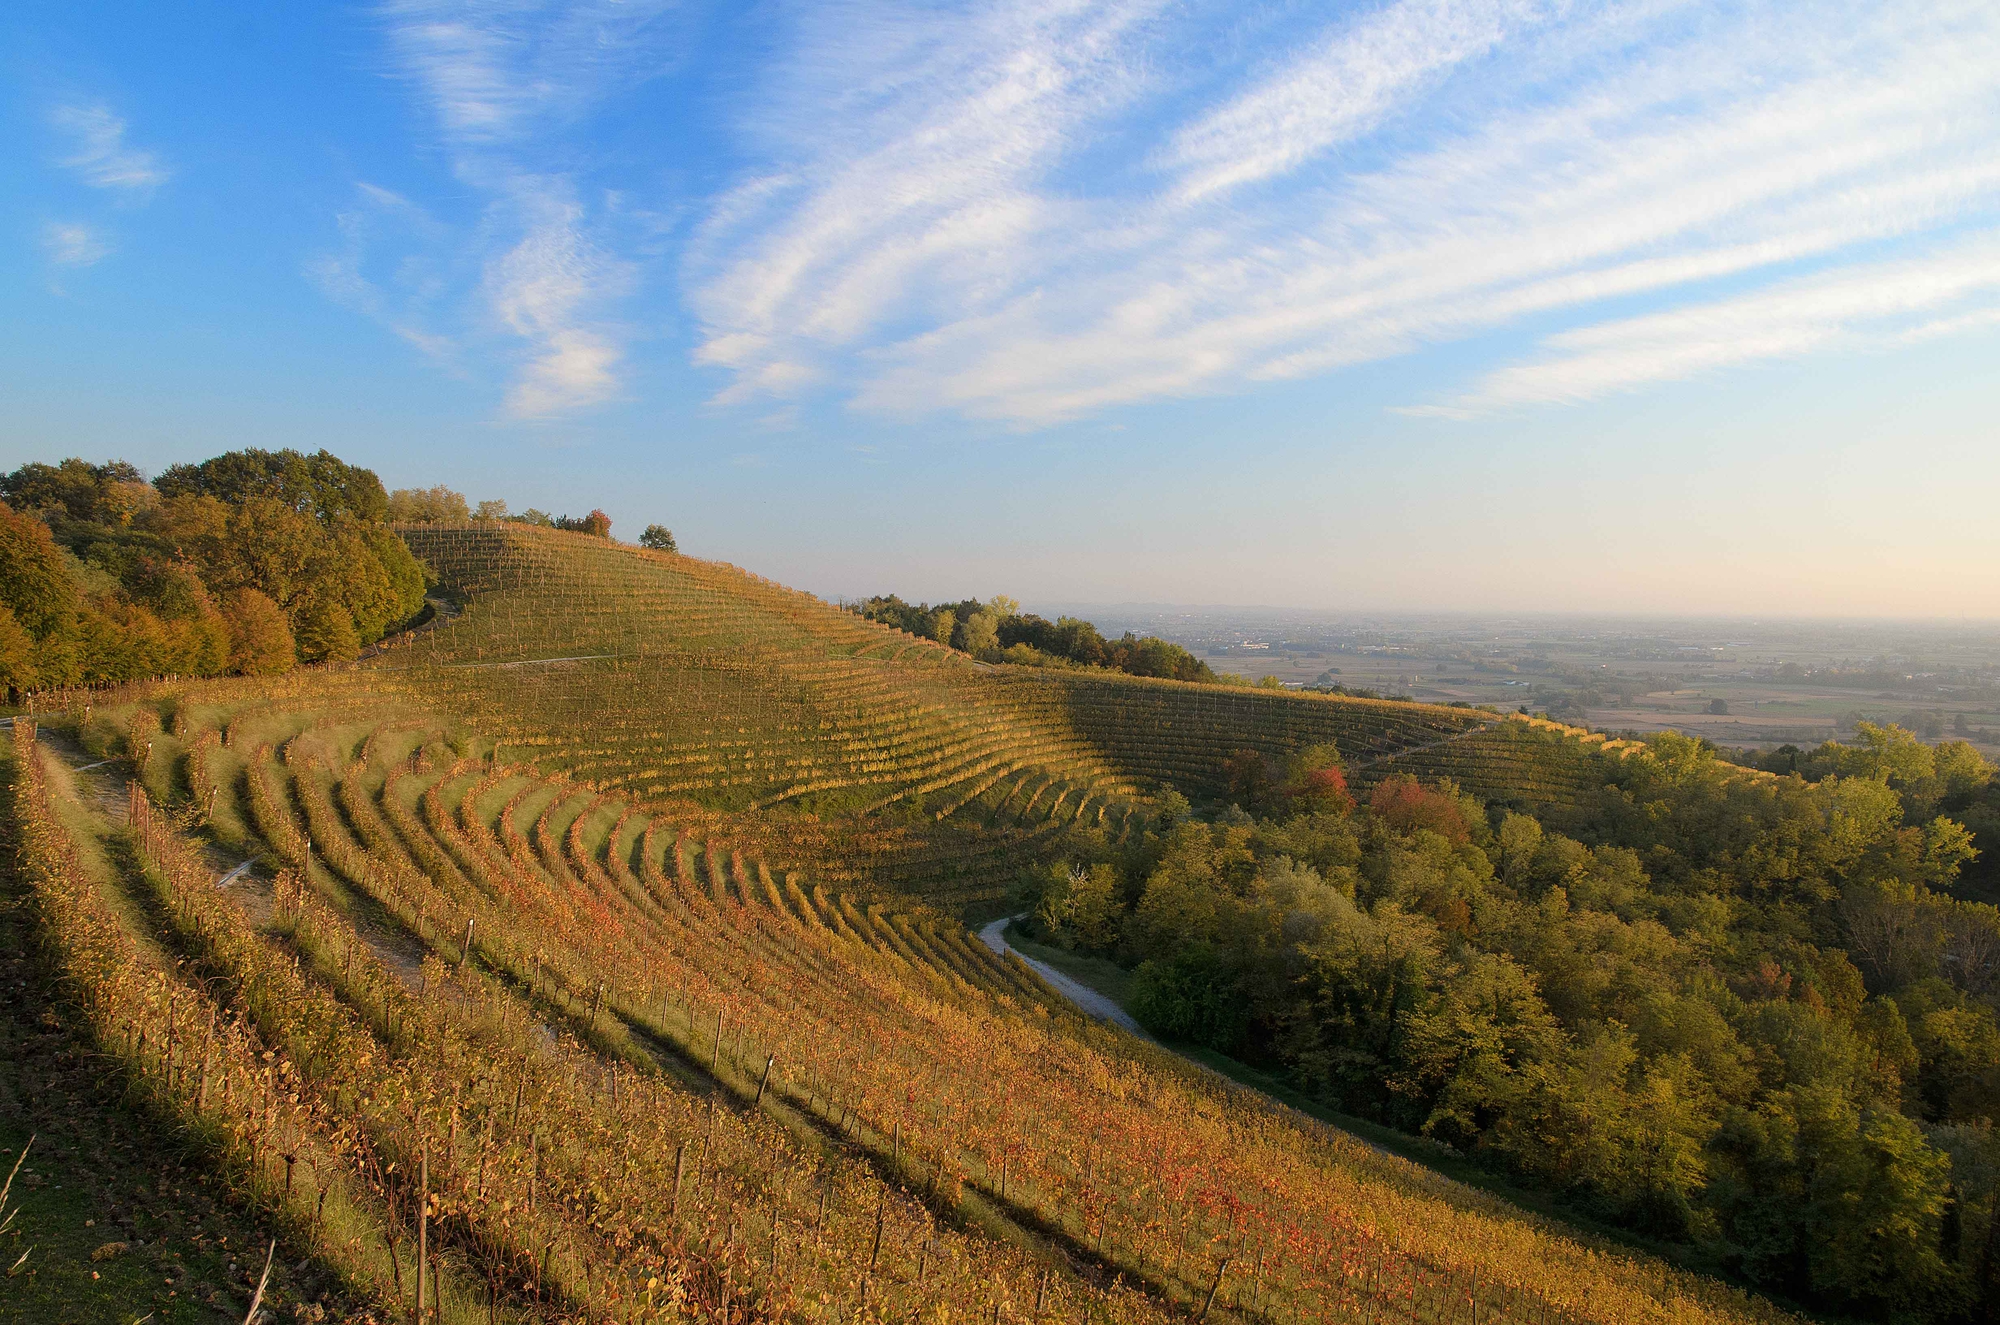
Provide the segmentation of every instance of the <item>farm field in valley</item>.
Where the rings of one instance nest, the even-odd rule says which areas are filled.
[[[1900,723],[1932,739],[1956,736],[2000,752],[2000,633],[1986,627],[1916,622],[1898,626],[1827,623],[1624,619],[1343,616],[1276,610],[1061,607],[1094,618],[1106,631],[1147,630],[1186,646],[1218,671],[1252,680],[1274,675],[1288,687],[1339,685],[1436,703],[1467,702],[1513,711],[1521,707],[1606,732],[1684,730],[1726,745],[1752,747],[1814,743],[1853,731],[1856,719]]]

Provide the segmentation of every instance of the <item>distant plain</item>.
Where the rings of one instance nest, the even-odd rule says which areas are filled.
[[[1899,723],[1931,739],[1963,737],[1989,750],[2000,748],[2000,624],[1830,622],[1344,615],[1269,608],[1120,607],[1038,606],[1037,611],[1085,616],[1109,636],[1128,630],[1158,634],[1192,650],[1218,672],[1256,680],[1274,676],[1287,687],[1339,686],[1441,703],[1460,702],[1541,713],[1605,731],[1645,733],[1673,728],[1737,748],[1814,744],[1852,730],[1857,719]]]

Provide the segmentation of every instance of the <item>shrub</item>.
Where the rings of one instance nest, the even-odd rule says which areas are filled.
[[[1226,1053],[1237,1044],[1246,1028],[1245,1000],[1241,997],[1238,980],[1215,949],[1206,943],[1195,943],[1166,959],[1149,959],[1135,971],[1130,1006],[1135,1017],[1150,1030],[1161,1037],[1197,1043]]]
[[[1409,832],[1424,828],[1437,833],[1455,845],[1462,845],[1470,841],[1470,829],[1456,799],[1442,792],[1421,786],[1413,776],[1398,773],[1384,779],[1370,794],[1370,809],[1397,831]]]

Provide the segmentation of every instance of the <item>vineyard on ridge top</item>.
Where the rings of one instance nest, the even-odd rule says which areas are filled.
[[[1225,760],[1243,748],[1278,757],[1319,742],[1336,742],[1362,786],[1394,770],[1460,778],[1471,789],[1564,800],[1589,779],[1591,752],[1576,742],[1477,710],[1139,679],[1114,673],[988,666],[729,566],[527,527],[489,524],[404,531],[446,586],[469,600],[463,613],[367,665],[367,683],[441,707],[504,744],[508,756],[614,794],[691,801],[715,813],[784,825],[762,842],[769,852],[840,875],[845,858],[868,857],[874,875],[952,908],[992,898],[1042,839],[1066,826],[1096,827],[1116,839],[1133,830],[1166,786],[1199,798],[1219,791]]]

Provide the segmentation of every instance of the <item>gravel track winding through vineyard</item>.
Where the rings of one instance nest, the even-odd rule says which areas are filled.
[[[1154,1040],[1124,1009],[1108,997],[1086,986],[1045,963],[1020,952],[1006,942],[1004,929],[1012,920],[1025,919],[1025,915],[1001,917],[979,930],[979,938],[990,949],[1002,957],[1011,952],[1032,969],[1053,988],[1093,1018],[1113,1024],[1144,1040]]]

